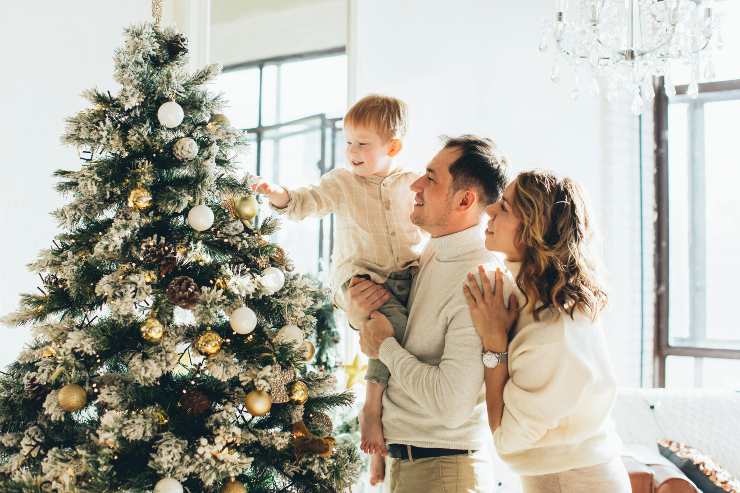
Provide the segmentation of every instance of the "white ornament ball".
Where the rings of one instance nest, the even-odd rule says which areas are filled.
[[[285,283],[285,275],[280,269],[273,267],[268,267],[262,271],[262,285],[272,294],[282,289]]]
[[[284,325],[278,332],[275,337],[275,341],[282,343],[289,343],[295,345],[301,345],[304,341],[304,335],[302,331],[298,326],[294,325]]]
[[[184,112],[182,107],[177,103],[172,100],[161,105],[158,111],[157,116],[160,124],[168,128],[174,128],[180,125],[184,118]]]
[[[154,493],[183,493],[183,487],[181,483],[177,480],[170,477],[166,477],[157,482],[154,489]]]
[[[184,161],[192,159],[196,157],[198,153],[199,149],[197,142],[193,139],[189,137],[183,137],[176,141],[173,147],[173,153],[177,159]]]
[[[242,307],[233,311],[230,317],[230,324],[235,333],[244,335],[249,334],[254,331],[257,323],[257,317],[253,310],[247,307]]]
[[[214,224],[214,213],[207,205],[199,205],[194,207],[189,211],[187,219],[188,224],[195,230],[200,232],[208,229]]]

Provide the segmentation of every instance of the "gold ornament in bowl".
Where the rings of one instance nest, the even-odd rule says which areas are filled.
[[[303,381],[297,380],[289,385],[289,393],[291,401],[296,404],[304,404],[308,399],[309,395],[309,391],[308,387]]]
[[[219,334],[212,330],[207,330],[198,337],[195,344],[196,349],[202,354],[209,356],[217,354],[221,349],[223,343],[223,339]]]
[[[242,197],[236,200],[235,205],[235,210],[238,217],[242,220],[250,221],[257,216],[259,209],[259,205],[254,195],[250,195],[248,196]]]
[[[272,405],[272,399],[269,393],[261,390],[254,390],[245,395],[245,407],[250,414],[254,416],[264,416],[269,413]]]
[[[141,211],[147,209],[151,206],[152,198],[151,194],[146,188],[142,187],[135,187],[130,193],[128,199],[128,206],[133,209]]]
[[[150,317],[141,325],[140,330],[142,336],[145,340],[149,342],[156,343],[160,342],[164,334],[164,326],[156,318]]]
[[[247,493],[246,487],[241,482],[232,479],[224,484],[223,489],[222,487],[221,493]]]
[[[73,412],[82,409],[87,404],[87,393],[79,384],[67,384],[58,392],[58,403],[62,409],[68,412]]]

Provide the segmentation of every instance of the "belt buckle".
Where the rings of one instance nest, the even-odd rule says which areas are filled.
[[[412,452],[412,446],[407,444],[406,446],[408,457],[408,459],[410,463],[414,463],[414,460]]]

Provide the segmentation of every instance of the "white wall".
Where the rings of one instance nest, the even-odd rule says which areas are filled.
[[[459,0],[453,3],[443,0],[352,0],[350,4],[350,90],[355,99],[370,92],[384,92],[404,99],[410,107],[410,130],[401,159],[410,167],[422,168],[438,148],[437,136],[444,134],[476,133],[493,138],[510,159],[513,172],[537,167],[548,168],[578,180],[586,190],[592,202],[592,215],[600,227],[612,301],[605,320],[620,382],[624,385],[639,385],[640,368],[639,231],[638,160],[636,119],[628,113],[628,107],[612,108],[596,96],[583,96],[575,101],[570,98],[572,78],[564,66],[561,85],[550,82],[551,57],[538,52],[543,21],[552,17],[554,1],[507,2],[502,0]]]
[[[124,2],[101,2],[97,0],[77,0],[73,2],[56,2],[29,0],[22,2],[8,2],[4,5],[0,29],[0,44],[3,48],[4,73],[0,80],[3,115],[0,124],[3,152],[0,174],[0,208],[4,237],[0,245],[0,314],[5,315],[17,307],[19,293],[36,291],[37,280],[25,267],[40,249],[49,247],[57,226],[48,213],[63,203],[63,199],[52,189],[55,183],[50,174],[57,168],[77,168],[79,160],[75,151],[60,144],[65,118],[85,107],[85,102],[79,95],[84,89],[95,86],[113,89],[112,62],[113,51],[120,43],[123,28],[131,23],[149,20],[150,0],[128,0]],[[29,328],[0,328],[3,332],[0,348],[0,367],[12,361],[29,337]]]
[[[228,22],[214,23],[211,28],[211,62],[226,65],[280,56],[345,46],[347,37],[347,0],[317,0],[314,4],[269,12],[260,11],[253,15],[241,16]]]

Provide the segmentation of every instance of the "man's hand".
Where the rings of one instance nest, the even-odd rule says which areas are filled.
[[[389,320],[381,313],[375,311],[371,313],[369,321],[365,322],[360,330],[360,341],[361,349],[369,358],[378,358],[379,349],[384,340],[394,336],[394,330]]]
[[[357,277],[352,277],[347,293],[347,302],[346,313],[351,325],[357,329],[369,318],[370,314],[385,304],[390,297],[390,293],[381,285],[369,280]]]
[[[256,184],[251,187],[256,193],[267,195],[271,204],[278,208],[283,208],[287,206],[290,200],[287,190],[282,187],[274,185],[264,181],[260,178]]]

